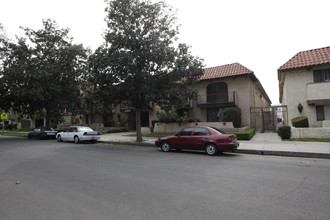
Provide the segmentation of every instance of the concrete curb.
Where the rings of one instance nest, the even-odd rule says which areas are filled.
[[[263,155],[272,156],[293,157],[313,158],[324,159],[330,159],[330,154],[320,153],[299,152],[282,151],[262,150],[239,149],[238,149],[232,153],[245,154]],[[123,142],[117,141],[119,142],[113,141],[99,141],[100,143],[104,143],[122,145],[142,146],[147,147],[156,147],[154,144],[150,143],[143,142],[139,143],[131,142]]]
[[[97,142],[102,143],[114,144],[121,145],[127,145],[138,146],[151,147],[155,147],[155,145],[151,143],[144,142],[136,143],[138,142],[133,142],[117,141],[104,141],[100,140]]]
[[[326,159],[330,159],[330,154],[322,153],[301,152],[284,151],[264,150],[243,149],[238,149],[233,153],[244,154],[265,155],[272,156],[293,157],[311,158]],[[121,145],[125,145],[149,147],[153,147],[158,148],[153,144],[155,143],[146,142],[136,143],[138,142],[124,141],[104,141],[100,140],[99,143],[103,143]],[[24,138],[28,137],[26,136],[10,135],[0,135],[3,136],[14,136]]]
[[[249,154],[262,155],[275,156],[296,157],[311,158],[326,159],[330,159],[330,154],[318,153],[300,152],[281,151],[262,150],[255,150],[243,149],[239,149],[234,152],[235,153]]]

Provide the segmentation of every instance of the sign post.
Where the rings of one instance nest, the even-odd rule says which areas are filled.
[[[4,135],[4,128],[5,120],[9,119],[8,118],[8,115],[6,113],[2,113],[0,116],[2,121],[2,132]]]

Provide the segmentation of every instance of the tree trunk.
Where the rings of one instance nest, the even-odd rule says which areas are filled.
[[[45,126],[47,127],[51,127],[51,115],[50,110],[49,112],[46,108],[46,122]]]
[[[141,116],[141,111],[140,109],[136,109],[135,111],[136,127],[136,142],[142,142],[142,138],[141,125],[141,119],[140,114]]]

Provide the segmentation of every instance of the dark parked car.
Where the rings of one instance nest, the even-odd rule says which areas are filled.
[[[54,131],[52,128],[48,127],[40,127],[36,128],[32,131],[28,133],[28,138],[30,139],[34,138],[39,139],[55,139],[56,137],[57,131]]]
[[[173,149],[179,150],[182,149],[197,150],[201,150],[205,151],[209,155],[215,155],[219,152],[226,151],[233,151],[239,147],[239,142],[237,142],[236,135],[232,134],[225,134],[218,129],[211,127],[203,126],[198,127],[192,127],[186,128],[182,130],[176,134],[172,136],[161,137],[155,141],[155,145],[160,147],[162,151],[167,152]]]

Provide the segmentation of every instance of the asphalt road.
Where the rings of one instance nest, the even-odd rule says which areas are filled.
[[[211,157],[199,152],[176,152],[164,153],[153,147],[120,146],[101,144],[85,144],[59,143],[53,140],[29,140],[22,138],[0,137],[0,220],[36,220],[43,219],[48,220],[85,219],[156,220],[170,219],[205,220],[222,219],[238,220],[307,219],[328,220],[330,215],[330,160],[231,154],[227,154]]]

